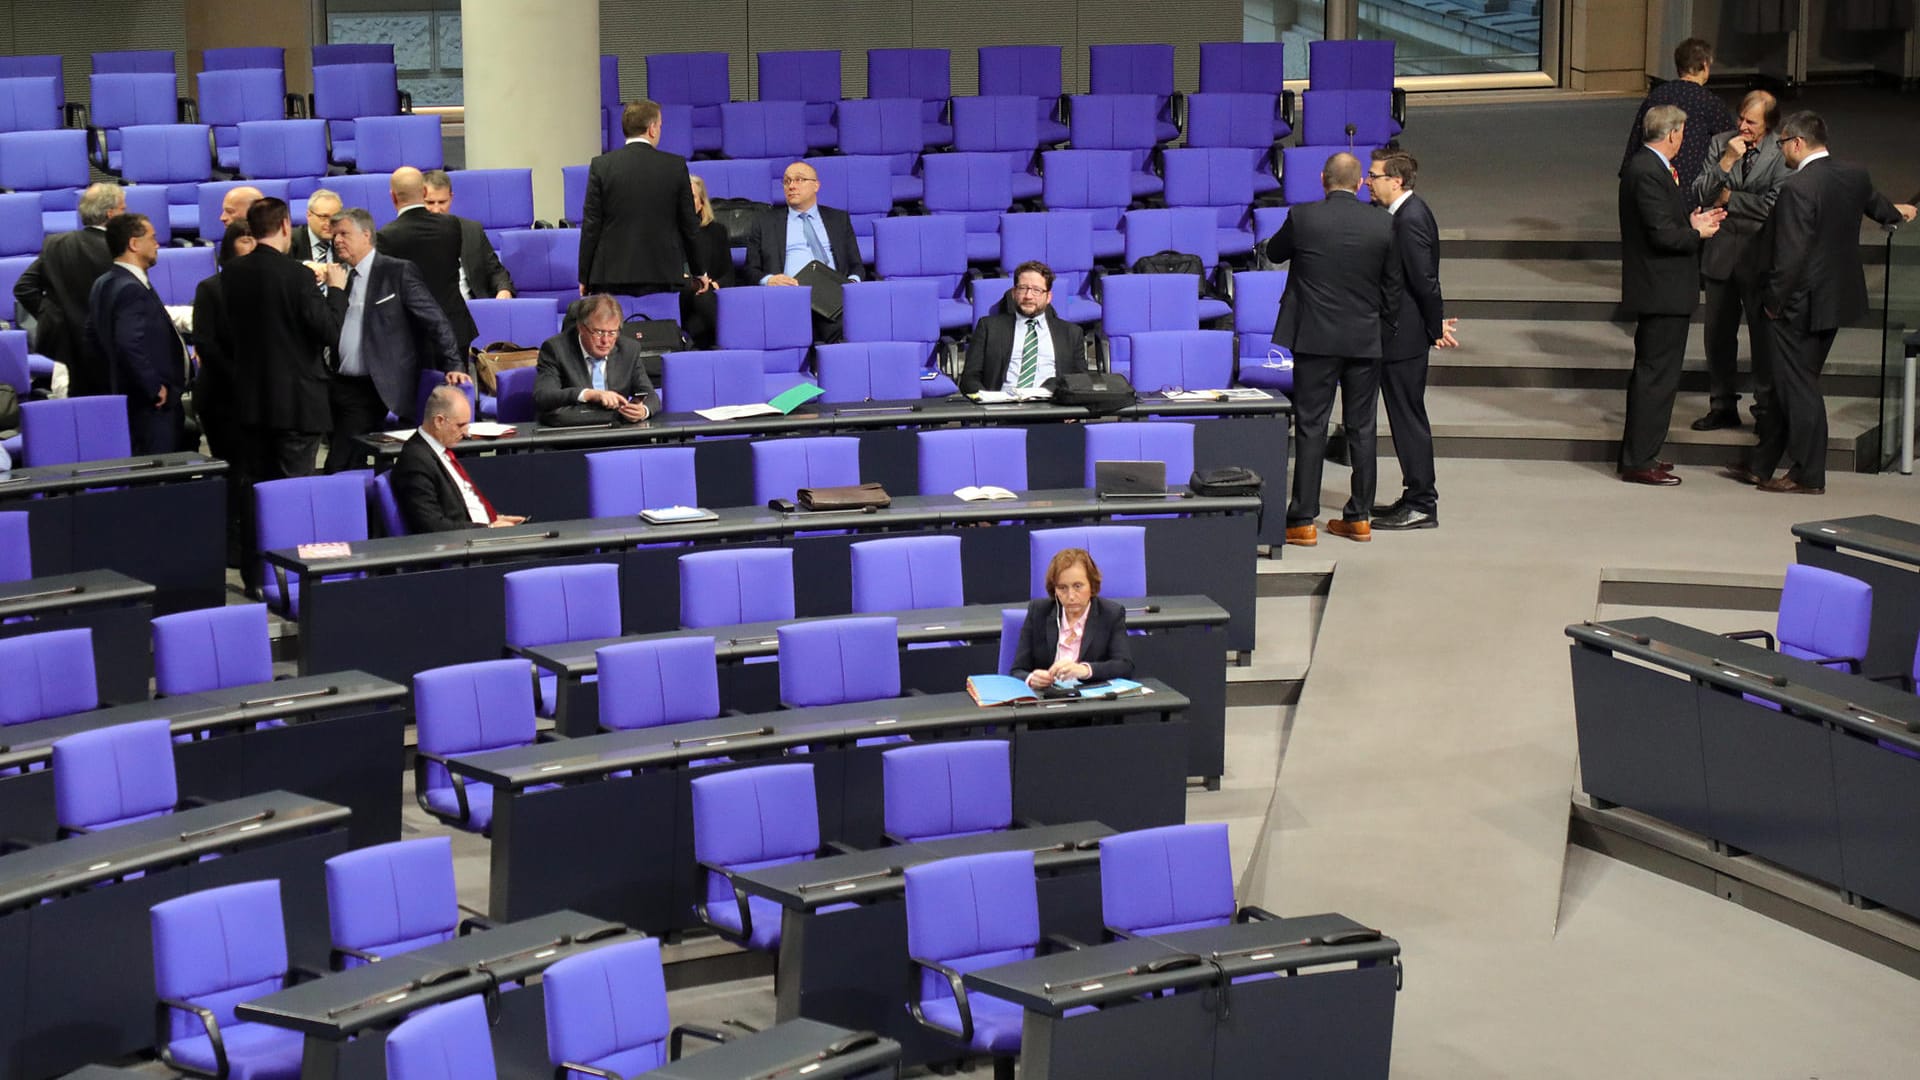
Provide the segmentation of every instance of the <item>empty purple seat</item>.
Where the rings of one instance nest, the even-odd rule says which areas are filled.
[[[166,191],[167,221],[171,232],[197,236],[199,230],[199,185],[212,179],[212,163],[208,125],[165,124],[124,128],[121,132],[120,171],[123,179],[134,185],[153,185]]]
[[[477,333],[472,344],[483,347],[498,342],[505,342],[533,349],[557,332],[560,320],[559,305],[551,298],[518,296],[504,300],[488,298],[469,301],[468,306],[477,328]]]
[[[920,104],[912,99],[864,99],[843,101],[839,108],[839,147],[843,155],[879,158],[887,163],[891,177],[892,200],[897,203],[912,203],[920,200],[923,189],[922,180],[914,174],[922,145]]]
[[[773,286],[743,286],[719,289],[716,344],[722,349],[748,349],[762,352],[768,377],[767,391],[774,395],[806,379],[800,372],[812,343],[812,315],[809,289]]]
[[[335,43],[331,44],[317,44],[311,47],[312,66],[316,68],[350,64],[395,64],[394,44],[388,43]]]
[[[544,298],[567,301],[578,297],[580,229],[529,229],[505,230],[496,241],[497,253],[514,280],[518,298]]]
[[[1129,161],[1128,181],[1134,198],[1157,194],[1162,190],[1162,180],[1151,171],[1153,149],[1156,143],[1154,124],[1155,106],[1152,95],[1131,94],[1102,96],[1080,95],[1074,97],[1071,113],[1072,148],[1079,149],[1126,151]]]
[[[1024,429],[995,427],[922,431],[917,434],[918,460],[918,491],[923,494],[950,492],[969,486],[993,485],[1017,492],[1028,489],[1027,434]]]
[[[596,452],[586,456],[590,516],[597,517],[636,515],[647,509],[698,505],[693,448],[668,446]]]
[[[1293,383],[1292,358],[1288,352],[1272,343],[1273,331],[1286,286],[1287,272],[1283,270],[1240,271],[1234,275],[1234,331],[1238,342],[1236,379],[1240,385],[1291,392]]]
[[[997,232],[1000,215],[1011,209],[1013,201],[1010,179],[1003,155],[996,153],[952,153],[929,155],[922,160],[925,183],[923,202],[929,214],[952,214],[961,218],[966,227],[966,252],[969,262],[990,262],[997,259],[999,246]]]
[[[821,345],[816,348],[819,383],[823,391],[821,401],[832,402],[894,401],[916,399],[921,396],[920,377],[924,369],[926,349],[920,342],[884,341],[854,341]],[[869,283],[865,286],[849,285],[850,290],[884,283]]]
[[[285,49],[281,47],[265,46],[250,46],[206,49],[202,53],[202,70],[210,71],[252,69],[285,70]]]
[[[661,391],[666,412],[684,413],[720,406],[758,403],[768,400],[765,360],[761,351],[742,349],[709,350],[667,353],[662,357],[664,374]]]
[[[46,89],[43,94],[35,92],[37,100],[51,101],[51,107],[45,120],[32,120],[35,130],[52,128],[75,122],[79,106],[65,101],[63,58],[59,55],[29,55],[25,56],[0,56],[0,80],[38,79]]]
[[[443,168],[444,155],[440,117],[428,115],[366,117],[356,120],[355,141],[356,167],[367,174],[389,174],[404,165],[424,170]],[[467,210],[466,188],[462,188],[462,212]]]
[[[1171,387],[1189,390],[1227,389],[1233,385],[1235,338],[1230,330],[1193,330],[1189,331],[1150,331],[1131,335],[1133,381],[1143,393]],[[1177,482],[1178,472],[1170,465],[1167,474],[1171,482]],[[1128,426],[1149,427],[1157,425],[1143,423]]]
[[[279,120],[292,115],[289,107],[295,99],[286,93],[284,73],[278,68],[247,68],[227,70],[203,70],[197,77],[199,117],[213,129],[218,167],[225,170],[238,170],[238,125],[245,122]]]
[[[845,435],[755,440],[750,448],[754,471],[754,499],[759,505],[776,498],[792,500],[799,488],[856,485],[860,483],[859,440]]]
[[[692,106],[692,145],[697,152],[718,151],[721,147],[720,106],[730,101],[729,56],[724,52],[650,54],[645,60],[648,93],[651,99],[663,104],[678,104]]]
[[[288,179],[290,197],[303,197],[320,187],[318,178],[326,176],[329,167],[326,122],[310,120],[250,121],[239,125],[239,175],[249,180]]]
[[[1039,122],[1029,98],[1013,96],[955,97],[952,104],[954,150],[1005,154],[1014,199],[1031,199],[1042,195],[1042,179],[1032,171],[1041,144]]]
[[[1384,89],[1358,89],[1336,90],[1308,89],[1303,96],[1302,146],[1328,146],[1340,148],[1381,145],[1394,136],[1391,112],[1391,91]]]
[[[760,101],[797,101],[805,104],[805,141],[810,148],[832,148],[839,142],[835,118],[837,104],[843,97],[841,86],[841,55],[839,50],[763,51],[757,54],[758,94]]]
[[[806,707],[883,699],[901,696],[897,619],[890,616],[858,616],[801,623],[779,627],[780,700],[786,707]]]
[[[59,81],[38,77],[0,78],[0,133],[9,132],[53,130],[61,127],[63,116],[63,94]]]
[[[1092,215],[1094,253],[1097,259],[1117,259],[1124,253],[1124,240],[1119,231],[1121,216],[1132,203],[1129,155],[1123,150],[1047,150],[1043,155],[1044,202],[1048,210],[1086,210]]]
[[[398,89],[396,68],[391,61],[363,63],[345,63],[316,66],[313,72],[313,92],[310,96],[310,116],[327,122],[332,142],[332,161],[352,167],[357,160],[354,122],[361,117],[398,115],[412,110],[411,95]]]
[[[72,227],[71,211],[75,210],[80,194],[90,179],[85,131],[76,129],[0,132],[0,188],[17,192],[37,192],[41,197],[44,226],[48,232],[65,231]]]
[[[1060,120],[1062,105],[1062,47],[1055,45],[1010,45],[1006,46],[983,46],[978,49],[978,93],[987,96],[1023,96],[1033,99],[1042,142],[1056,145],[1068,137],[1068,126]]]
[[[1195,330],[1199,328],[1198,291],[1196,281],[1183,275],[1165,274],[1109,274],[1102,279],[1103,306],[1101,331],[1108,357],[1107,368],[1123,375],[1130,373],[1131,346],[1129,334],[1154,330]]]
[[[1150,94],[1156,101],[1155,129],[1157,141],[1164,143],[1173,141],[1180,134],[1174,120],[1174,47],[1169,44],[1108,44],[1089,46],[1089,90],[1092,95]]]
[[[157,263],[149,272],[149,280],[152,287],[166,304],[172,306],[191,306],[198,284],[215,273],[218,248],[201,245],[189,247],[164,247],[159,250]]]
[[[957,392],[957,388],[937,363],[944,355],[957,364],[957,350],[940,335],[939,293],[935,282],[923,279],[903,279],[848,284],[843,291],[844,307],[842,315],[846,342],[910,342],[917,348],[920,371],[916,377],[925,377],[913,396],[938,397]]]
[[[732,548],[681,555],[677,561],[680,590],[680,626],[687,629],[789,619],[795,615],[791,548]],[[783,498],[793,497],[791,489]]]
[[[1293,92],[1285,88],[1285,44],[1281,42],[1229,42],[1200,44],[1199,92],[1203,94],[1256,94],[1273,96],[1279,105],[1277,111],[1270,111],[1267,120],[1271,128],[1269,142],[1283,139],[1292,133]],[[1192,125],[1191,101],[1189,97],[1188,106],[1189,139]]]
[[[20,464],[31,467],[88,461],[123,459],[131,456],[125,397],[115,395],[24,401],[20,404],[24,459]]]
[[[951,51],[944,48],[884,48],[868,50],[867,97],[872,98],[911,98],[921,103],[923,146],[929,148],[946,145],[952,141],[954,130],[947,117],[951,98]]]
[[[1166,185],[1164,196],[1168,207],[1185,207],[1209,209],[1215,213],[1216,245],[1220,255],[1232,258],[1251,254],[1253,247],[1250,208],[1255,193],[1252,174],[1246,169],[1243,150],[1235,148],[1195,148],[1168,150],[1163,153],[1162,169]]]
[[[1279,189],[1277,140],[1272,135],[1277,98],[1268,94],[1222,93],[1190,94],[1186,100],[1187,119],[1186,144],[1188,148],[1237,149],[1247,170],[1251,172],[1254,194],[1266,195]]]
[[[89,132],[95,161],[103,171],[116,174],[121,170],[121,129],[139,125],[172,125],[185,120],[187,102],[175,97],[176,80],[170,69],[166,73],[152,72],[108,74],[94,74],[90,80]]]
[[[1394,41],[1387,40],[1326,40],[1310,42],[1308,81],[1313,90],[1386,90],[1391,94],[1390,105],[1389,134],[1396,136],[1402,132],[1405,118],[1405,92],[1395,85],[1396,67]]]
[[[799,101],[777,101],[766,101],[729,103],[720,107],[721,151],[728,158],[739,160],[760,160],[769,162],[770,169],[781,169],[794,160],[805,156],[809,148],[805,119],[807,105]]]
[[[531,228],[535,225],[531,169],[498,168],[455,170],[448,175],[459,194],[460,216],[479,222],[497,244],[500,234],[508,230]]]
[[[969,328],[974,320],[970,304],[964,299],[963,290],[967,272],[966,225],[958,215],[916,215],[884,218],[873,223],[875,270],[882,280],[930,280],[934,285],[938,302],[938,320],[942,331]]]

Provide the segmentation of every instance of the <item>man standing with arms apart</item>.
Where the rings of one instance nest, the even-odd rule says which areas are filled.
[[[1296,206],[1265,249],[1273,264],[1289,263],[1289,274],[1272,341],[1295,355],[1294,400],[1298,437],[1286,542],[1302,546],[1316,545],[1324,458],[1335,390],[1339,389],[1352,472],[1352,494],[1341,517],[1328,520],[1329,532],[1358,541],[1371,540],[1370,516],[1376,481],[1376,405],[1383,343],[1392,337],[1404,287],[1394,247],[1392,218],[1356,198],[1365,171],[1353,154],[1342,152],[1328,158],[1322,174],[1325,200]]]
[[[1690,425],[1698,431],[1740,427],[1737,385],[1737,335],[1743,310],[1749,333],[1752,374],[1752,408],[1757,429],[1773,421],[1771,343],[1760,303],[1763,264],[1754,243],[1772,209],[1777,189],[1787,173],[1777,140],[1767,137],[1777,124],[1777,104],[1772,94],[1756,89],[1742,100],[1737,129],[1716,134],[1709,144],[1704,167],[1692,182],[1692,201],[1699,206],[1725,209],[1727,217],[1717,235],[1704,245],[1701,266],[1706,295],[1704,335],[1709,371],[1710,411]]]
[[[64,382],[64,394],[75,397],[108,393],[111,384],[105,358],[89,356],[85,335],[92,284],[113,265],[104,234],[107,223],[125,210],[124,192],[117,183],[105,182],[89,185],[77,203],[82,229],[46,238],[39,256],[23,271],[14,288],[14,297],[21,308],[36,320],[33,347],[64,367],[64,381],[56,371],[55,387]]]
[[[448,385],[472,382],[445,318],[412,263],[375,252],[373,219],[365,209],[356,208],[340,212],[329,225],[341,263],[348,267],[342,287],[329,289],[329,300],[342,322],[330,392],[333,426],[326,468],[329,474],[348,467],[354,438],[382,428],[389,411],[406,427],[415,412],[420,372],[439,369]]]
[[[511,299],[516,295],[511,277],[500,261],[491,241],[479,221],[450,214],[453,197],[451,178],[444,170],[435,169],[425,172],[425,205],[430,212],[451,217],[460,224],[462,240],[459,286],[462,297],[468,299]]]
[[[1720,209],[1687,210],[1689,198],[1672,161],[1684,139],[1687,115],[1675,106],[1661,105],[1647,111],[1643,121],[1648,141],[1622,173],[1617,201],[1622,240],[1622,308],[1637,319],[1634,342],[1634,360],[1628,388],[1625,421],[1618,471],[1625,482],[1675,487],[1682,482],[1657,455],[1666,438],[1679,381],[1689,323],[1699,295],[1699,252],[1703,241],[1715,235],[1726,212]]]
[[[157,261],[158,243],[150,220],[145,215],[124,213],[109,221],[105,232],[108,249],[114,260],[112,267],[95,282],[90,293],[87,332],[93,352],[105,362],[112,391],[126,394],[131,449],[136,454],[171,453],[181,449],[184,442],[184,415],[181,399],[186,369],[184,344],[147,275]]]
[[[430,213],[425,204],[426,190],[424,176],[418,168],[403,167],[392,174],[389,190],[398,216],[377,232],[376,244],[380,254],[414,263],[428,290],[443,312],[457,344],[464,349],[479,333],[459,287],[461,260],[461,231],[458,220],[448,215]]]
[[[1762,304],[1773,333],[1774,395],[1782,415],[1753,450],[1748,470],[1735,476],[1767,492],[1823,494],[1829,423],[1818,380],[1839,328],[1859,318],[1867,310],[1868,298],[1859,248],[1859,222],[1863,215],[1891,228],[1915,219],[1915,206],[1894,204],[1876,190],[1866,170],[1829,157],[1826,125],[1818,114],[1803,110],[1786,118],[1778,132],[1779,147],[1791,174],[1783,181],[1758,249],[1769,259]],[[1772,476],[1784,456],[1791,464],[1781,477]]]
[[[621,119],[626,145],[593,158],[584,201],[578,273],[582,295],[601,293],[638,296],[679,291],[686,276],[701,280],[701,292],[710,287],[696,240],[700,228],[685,158],[657,148],[662,123],[660,106],[650,100],[626,103]]]
[[[1645,117],[1652,109],[1662,106],[1678,107],[1690,121],[1689,132],[1675,153],[1667,155],[1678,172],[1682,186],[1691,185],[1705,163],[1709,141],[1714,134],[1735,128],[1735,120],[1721,100],[1706,87],[1714,60],[1713,46],[1703,39],[1688,38],[1675,48],[1674,59],[1679,78],[1665,82],[1652,89],[1642,103],[1630,133],[1620,172],[1623,177],[1628,167],[1641,152],[1641,147],[1653,139],[1645,132]],[[1688,192],[1689,210],[1695,206]]]
[[[1424,403],[1429,349],[1457,347],[1452,328],[1458,320],[1443,319],[1444,304],[1439,277],[1439,245],[1437,225],[1428,205],[1414,191],[1418,164],[1406,151],[1383,149],[1374,150],[1367,177],[1373,204],[1387,208],[1393,219],[1392,231],[1404,289],[1393,332],[1384,344],[1380,388],[1403,478],[1404,492],[1391,506],[1375,507],[1371,528],[1389,530],[1437,528],[1437,495],[1431,429]]]

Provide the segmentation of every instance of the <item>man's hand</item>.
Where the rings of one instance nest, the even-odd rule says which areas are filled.
[[[329,288],[340,289],[346,287],[348,268],[342,263],[328,263],[326,264],[316,264],[323,273],[321,279]]]
[[[1916,206],[1911,204],[1896,204],[1895,209],[1905,221],[1912,222],[1916,216]]]
[[[154,407],[156,410],[164,408],[168,401],[168,390],[166,386],[162,385],[157,396]]]
[[[494,298],[498,300],[506,300],[515,298],[512,290],[502,289],[497,292]]]
[[[713,290],[717,287],[709,275],[702,274],[697,280],[700,286],[696,289],[696,295],[705,293]]]
[[[445,373],[445,383],[449,385],[467,385],[473,382],[472,376],[462,371],[449,371]]]
[[[623,401],[618,407],[619,416],[630,422],[636,422],[646,419],[650,414],[644,402],[638,401]]]
[[[1459,348],[1459,342],[1455,334],[1455,329],[1459,320],[1458,318],[1443,319],[1443,328],[1441,336],[1434,341],[1435,348]]]
[[[610,390],[589,389],[584,391],[581,399],[583,403],[595,405],[609,409],[620,409],[627,404],[626,399],[621,395]]]
[[[587,295],[587,287],[585,283],[580,283],[578,286],[579,295],[583,297]]]
[[[1725,208],[1730,202],[1731,188],[1723,188],[1713,203],[1713,208]]]
[[[1737,135],[1727,142],[1720,160],[1722,172],[1728,170],[1743,157],[1752,144],[1742,135]]]
[[[514,526],[522,524],[527,520],[525,516],[507,515],[502,514],[488,524],[487,528],[500,528]]]
[[[794,278],[784,274],[775,274],[767,278],[765,284],[771,286],[796,286],[800,283]]]
[[[1718,209],[1701,209],[1693,212],[1689,219],[1691,226],[1701,238],[1709,238],[1715,235],[1725,217],[1725,211]]]

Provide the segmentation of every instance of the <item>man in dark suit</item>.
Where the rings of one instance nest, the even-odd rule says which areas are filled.
[[[517,525],[524,522],[526,517],[499,514],[474,485],[450,449],[466,437],[472,413],[463,391],[452,386],[440,386],[429,395],[422,424],[403,446],[389,479],[402,516],[410,534]]]
[[[1006,305],[979,320],[969,338],[967,357],[958,385],[962,393],[1037,388],[1054,376],[1085,372],[1084,332],[1079,326],[1059,318],[1049,304],[1055,274],[1040,261],[1028,261],[1016,267]]]
[[[620,335],[623,319],[620,303],[610,294],[595,294],[573,302],[562,330],[540,345],[533,396],[542,423],[557,424],[585,421],[600,423],[616,418],[631,423],[642,421],[660,410],[660,400],[648,376],[638,342]]]
[[[65,368],[66,394],[74,397],[110,393],[110,379],[103,359],[89,355],[84,335],[91,286],[113,263],[103,232],[108,221],[125,210],[124,194],[118,183],[104,182],[88,186],[77,203],[83,228],[46,238],[39,255],[18,278],[14,290],[15,301],[34,322],[32,347]]]
[[[150,220],[143,214],[122,213],[108,222],[104,235],[114,264],[96,280],[90,292],[86,329],[90,350],[105,361],[111,392],[126,395],[131,447],[135,454],[172,453],[184,448],[184,414],[181,398],[186,374],[185,347],[162,301],[146,277],[157,261],[158,243]]]
[[[787,206],[762,213],[751,224],[746,247],[745,278],[751,284],[797,287],[800,271],[816,261],[850,280],[859,280],[864,273],[850,216],[844,211],[819,204],[820,186],[816,171],[804,162],[794,162],[784,171],[782,184]],[[841,323],[814,313],[814,337],[817,342],[834,342],[840,339]]]
[[[1762,304],[1773,333],[1774,395],[1782,423],[1770,425],[1744,470],[1735,470],[1736,477],[1773,493],[1823,494],[1829,423],[1818,380],[1839,327],[1852,323],[1868,310],[1868,296],[1858,241],[1862,215],[1890,228],[1915,219],[1915,206],[1892,203],[1875,189],[1867,170],[1829,157],[1825,122],[1815,113],[1804,111],[1789,116],[1779,127],[1778,142],[1790,174],[1781,185],[1759,247],[1768,257]],[[1783,476],[1772,476],[1784,456],[1790,464]]]
[[[1681,481],[1657,455],[1666,438],[1681,371],[1689,322],[1700,292],[1699,254],[1703,240],[1715,235],[1726,212],[1717,208],[1688,211],[1689,197],[1672,162],[1684,139],[1687,115],[1675,106],[1661,105],[1648,110],[1642,123],[1648,139],[1642,151],[1630,159],[1619,180],[1618,209],[1622,240],[1622,309],[1636,319],[1633,366],[1628,388],[1624,431],[1617,469],[1625,482],[1676,487]]]
[[[1692,429],[1700,431],[1741,427],[1737,406],[1737,334],[1744,308],[1752,359],[1753,405],[1756,427],[1773,422],[1762,399],[1771,400],[1771,340],[1760,306],[1761,262],[1753,243],[1770,215],[1778,187],[1787,171],[1777,140],[1767,137],[1778,121],[1776,99],[1766,91],[1754,90],[1743,99],[1736,128],[1715,134],[1707,148],[1705,165],[1691,183],[1693,201],[1700,206],[1725,208],[1727,217],[1718,233],[1702,247],[1701,268],[1706,294],[1703,331],[1709,371],[1710,411],[1693,422]]]
[[[453,217],[461,226],[462,244],[459,283],[462,296],[467,299],[511,299],[516,295],[511,276],[499,259],[492,243],[479,221],[450,214],[453,195],[450,176],[443,170],[436,169],[425,172],[425,205],[430,212]]]
[[[447,215],[433,214],[425,207],[425,182],[420,169],[404,167],[392,173],[390,191],[398,215],[375,235],[379,253],[414,263],[432,296],[442,309],[458,347],[464,350],[479,333],[459,287],[462,246],[461,230],[457,220]]]
[[[343,210],[330,225],[341,263],[349,267],[343,287],[329,289],[329,300],[342,322],[330,392],[333,426],[326,470],[333,473],[348,466],[354,438],[382,428],[389,411],[407,425],[415,412],[421,372],[441,371],[447,384],[471,383],[462,351],[456,346],[444,315],[411,262],[376,253],[372,217],[365,209]]]
[[[661,130],[661,107],[649,100],[626,103],[621,119],[626,145],[595,157],[590,165],[583,209],[578,271],[581,293],[609,293],[635,296],[680,290],[685,278],[706,279],[696,239],[699,227],[685,158],[657,148]],[[712,283],[702,279],[702,291]]]
[[[1403,290],[1399,260],[1395,257],[1392,218],[1377,207],[1360,203],[1356,196],[1365,171],[1353,154],[1343,152],[1329,156],[1322,173],[1325,200],[1294,207],[1279,232],[1269,240],[1266,252],[1272,263],[1291,263],[1272,341],[1293,353],[1297,447],[1286,542],[1303,546],[1315,545],[1328,428],[1336,387],[1343,401],[1343,420],[1352,470],[1351,496],[1340,518],[1328,520],[1329,532],[1358,541],[1371,540],[1370,518],[1376,482],[1376,401],[1383,344],[1393,333]]]
[[[1404,151],[1384,148],[1373,151],[1367,177],[1373,204],[1388,209],[1404,289],[1393,331],[1383,347],[1380,388],[1403,478],[1403,495],[1388,507],[1374,507],[1372,529],[1399,530],[1437,528],[1437,494],[1431,428],[1424,403],[1430,347],[1454,348],[1453,321],[1443,318],[1444,304],[1439,277],[1439,244],[1437,224],[1429,207],[1414,191],[1418,162]]]
[[[315,274],[290,254],[291,230],[287,204],[278,198],[262,198],[247,211],[247,225],[259,244],[254,251],[231,261],[221,273],[228,333],[235,361],[235,420],[257,430],[263,459],[252,475],[265,479],[312,475],[322,437],[332,429],[327,352],[338,344],[340,318],[316,286]],[[334,285],[345,285],[345,268],[333,263],[330,269]]]
[[[301,262],[328,264],[338,261],[332,240],[332,220],[344,208],[338,193],[323,188],[315,191],[308,198],[306,209],[306,223],[293,228],[289,252]]]

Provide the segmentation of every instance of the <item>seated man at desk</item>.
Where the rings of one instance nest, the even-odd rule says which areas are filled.
[[[444,384],[435,388],[428,398],[422,425],[404,444],[391,474],[392,489],[409,533],[422,533],[523,524],[525,517],[499,514],[473,483],[450,450],[466,436],[471,419],[471,408],[461,388]]]
[[[1030,602],[1010,673],[1036,689],[1046,689],[1061,680],[1099,681],[1132,676],[1134,667],[1127,638],[1125,607],[1117,601],[1099,597],[1101,575],[1090,553],[1084,549],[1066,548],[1052,556],[1045,575],[1046,596]]]
[[[1045,263],[1027,260],[1016,268],[1013,285],[1000,308],[979,320],[971,336],[959,387],[962,393],[1038,388],[1053,376],[1086,372],[1083,328],[1060,318],[1051,307],[1051,289],[1055,275]]]
[[[594,294],[572,302],[561,330],[540,346],[534,392],[534,402],[543,424],[596,424],[614,421],[639,422],[659,411],[661,402],[646,371],[638,342],[620,335],[624,315],[618,301],[609,294]]]

